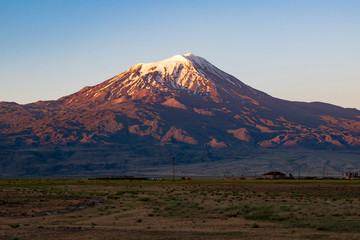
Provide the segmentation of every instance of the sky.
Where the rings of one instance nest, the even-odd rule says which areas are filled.
[[[53,0],[0,0],[0,101],[10,101],[23,104],[43,100],[54,100],[77,91],[84,87],[98,84],[126,70],[137,63],[156,62],[178,54],[192,53],[206,59],[219,68],[236,77],[244,83],[278,98],[295,101],[321,101],[345,107],[360,109],[360,0],[337,1],[331,0],[269,0],[265,1],[257,0],[184,0],[180,1],[140,0],[134,1]]]

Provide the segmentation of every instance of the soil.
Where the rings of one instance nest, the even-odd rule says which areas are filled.
[[[161,181],[81,181],[31,181],[13,181],[0,181],[0,239],[151,239],[348,239],[360,239],[360,206],[359,202],[360,186],[358,182],[342,181],[269,181],[219,180]]]

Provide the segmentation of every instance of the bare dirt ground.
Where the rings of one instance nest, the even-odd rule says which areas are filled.
[[[352,181],[277,181],[213,180],[169,181],[82,181],[68,180],[64,181],[44,180],[0,180],[0,239],[203,239],[360,239],[360,182]]]

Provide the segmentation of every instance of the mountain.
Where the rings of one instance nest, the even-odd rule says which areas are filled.
[[[214,162],[218,163],[226,159],[237,159],[240,163],[245,157],[239,159],[238,155],[255,156],[253,152],[262,152],[271,150],[293,152],[301,149],[306,152],[313,151],[358,152],[360,145],[360,111],[318,102],[313,103],[295,102],[278,99],[251,87],[216,67],[203,58],[190,54],[175,56],[159,62],[139,64],[112,78],[92,87],[86,87],[77,92],[54,101],[44,101],[23,105],[5,102],[0,102],[0,164],[5,175],[10,171],[16,174],[75,174],[110,173],[112,169],[120,169],[128,171],[138,164],[160,169],[171,155],[178,155],[178,164],[196,164]]]

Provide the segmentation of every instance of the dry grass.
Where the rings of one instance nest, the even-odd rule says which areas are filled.
[[[360,187],[356,181],[241,181],[220,180],[168,181],[161,182],[141,181],[137,182],[123,181],[76,181],[0,180],[0,239],[360,239]]]

